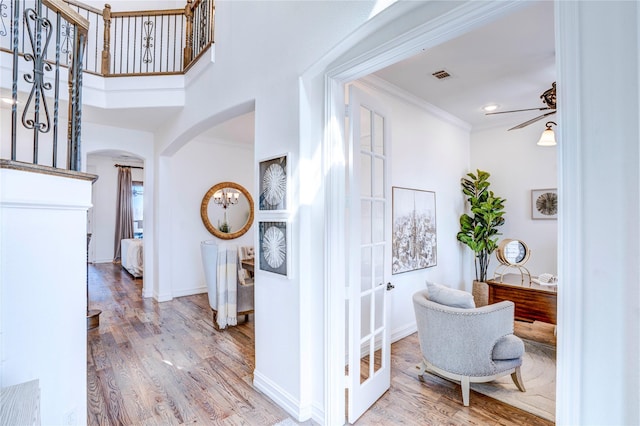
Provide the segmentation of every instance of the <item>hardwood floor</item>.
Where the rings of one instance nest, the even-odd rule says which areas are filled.
[[[182,297],[163,303],[141,298],[142,279],[134,279],[117,264],[89,265],[89,308],[102,310],[99,328],[88,331],[88,402],[87,425],[170,425],[192,423],[208,425],[272,425],[289,418],[288,414],[252,386],[252,374],[254,367],[253,337],[254,339],[253,316],[249,322],[220,332],[214,329],[206,294]],[[357,425],[470,425],[549,425],[553,423],[472,391],[470,408],[462,406],[459,386],[435,377],[422,382],[417,379],[415,368],[420,356],[416,334],[393,344],[391,388],[358,420]],[[311,420],[303,425],[316,425]]]

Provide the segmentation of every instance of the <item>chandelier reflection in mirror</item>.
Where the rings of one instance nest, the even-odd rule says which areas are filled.
[[[232,231],[227,220],[227,207],[238,204],[240,193],[236,191],[226,188],[224,188],[215,192],[213,197],[216,204],[221,206],[224,210],[223,222],[218,224],[218,229],[222,232],[228,233]]]

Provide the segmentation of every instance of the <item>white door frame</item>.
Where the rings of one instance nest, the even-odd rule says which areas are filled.
[[[345,59],[329,64],[324,73],[324,94],[325,102],[323,152],[324,158],[323,167],[326,173],[325,208],[324,323],[325,327],[324,344],[324,419],[326,425],[343,425],[345,421],[345,304],[344,282],[347,272],[345,257],[347,248],[344,244],[346,231],[345,213],[348,204],[346,182],[346,152],[349,143],[345,138],[345,85],[385,67],[473,30],[525,6],[527,2],[511,1],[500,2],[467,2],[443,15],[438,16],[416,27],[407,25],[404,33],[361,54],[352,59]],[[367,30],[374,31],[389,24],[389,20],[382,17],[366,22]],[[344,48],[341,53],[348,53],[358,45],[361,39]],[[402,15],[392,25],[403,25]],[[412,13],[405,8],[404,13]]]

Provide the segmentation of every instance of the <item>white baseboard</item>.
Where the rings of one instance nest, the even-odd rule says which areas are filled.
[[[417,324],[414,322],[407,324],[399,328],[392,329],[390,339],[392,343],[393,343],[406,337],[416,332],[417,330]]]
[[[174,290],[172,291],[173,297],[179,297],[188,296],[196,294],[206,293],[208,292],[208,288],[206,286],[202,286],[197,288],[184,289],[176,291]]]
[[[158,302],[164,302],[169,301],[173,299],[173,297],[171,293],[166,293],[160,294],[154,291],[153,294],[153,298]]]
[[[153,293],[153,298],[158,302],[162,302],[169,301],[176,297],[180,297],[187,296],[204,293],[208,292],[207,286],[203,286],[198,288],[184,289],[175,291],[175,290],[170,293],[165,293],[161,294]]]
[[[326,423],[325,422],[325,416],[324,409],[323,407],[313,403],[311,408],[312,412],[311,419],[315,422],[321,425]]]
[[[254,386],[270,398],[281,407],[300,422],[308,420],[310,417],[315,423],[324,424],[325,413],[323,407],[313,403],[309,408],[301,407],[299,401],[293,397],[276,384],[264,376],[256,370],[254,370],[254,378],[253,382]],[[416,332],[417,330],[417,324],[413,322],[397,328],[391,331],[391,343],[398,341]],[[348,362],[349,361],[345,361],[345,366]]]
[[[91,263],[113,263],[113,259],[97,259],[90,262]]]
[[[292,396],[278,385],[256,370],[254,370],[253,375],[254,376],[253,385],[291,415],[295,419],[300,422],[308,420],[312,417],[312,407],[300,407],[300,401]]]

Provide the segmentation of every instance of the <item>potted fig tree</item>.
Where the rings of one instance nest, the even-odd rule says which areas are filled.
[[[474,253],[474,259],[476,278],[474,282],[473,291],[477,306],[487,305],[486,283],[488,267],[492,253],[496,250],[498,242],[498,227],[504,224],[504,207],[505,199],[495,195],[490,189],[489,173],[478,169],[476,174],[470,173],[461,179],[462,192],[467,198],[470,214],[465,213],[460,216],[460,230],[457,234],[457,240],[467,245]]]

